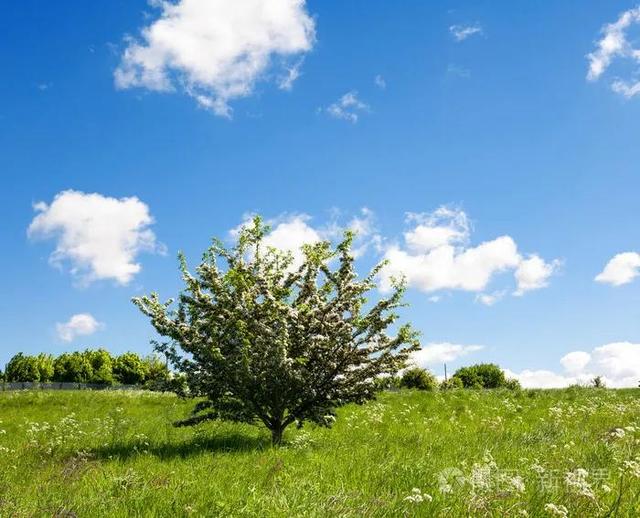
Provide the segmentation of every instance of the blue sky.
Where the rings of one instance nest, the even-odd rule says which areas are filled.
[[[362,269],[387,256],[397,272],[408,275],[410,308],[402,315],[422,331],[425,352],[416,359],[440,375],[445,358],[452,368],[472,361],[495,361],[531,386],[560,385],[603,373],[613,386],[640,380],[640,236],[638,223],[640,86],[637,56],[640,10],[633,2],[421,2],[268,0],[274,11],[255,9],[255,2],[185,0],[155,8],[143,1],[45,3],[27,0],[3,6],[0,36],[0,172],[4,181],[0,206],[4,295],[0,302],[4,335],[0,364],[17,352],[57,352],[101,345],[113,351],[150,352],[151,326],[129,301],[132,296],[154,290],[168,299],[180,289],[176,255],[182,249],[194,265],[213,236],[228,237],[248,214],[257,212],[272,220],[288,247],[299,237],[331,238],[337,228],[362,227]],[[170,20],[169,37],[159,30]]]

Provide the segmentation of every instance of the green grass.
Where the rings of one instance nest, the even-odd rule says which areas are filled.
[[[208,423],[194,428],[176,429],[170,423],[187,415],[193,405],[169,395],[135,392],[24,392],[0,393],[0,501],[0,516],[116,517],[135,516],[554,516],[546,504],[566,505],[569,516],[640,516],[640,390],[575,389],[559,391],[454,391],[443,393],[396,392],[382,394],[376,402],[341,409],[333,429],[308,428],[287,430],[283,448],[270,448],[270,437],[263,428],[225,423]],[[407,500],[415,487],[424,495],[422,503]]]

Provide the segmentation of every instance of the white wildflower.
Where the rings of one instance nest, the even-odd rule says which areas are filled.
[[[536,462],[535,463],[531,465],[531,470],[535,472],[540,475],[544,474],[546,470],[545,469],[545,468]]]
[[[515,476],[510,479],[510,483],[514,490],[517,492],[521,493],[525,491],[525,485],[523,479],[519,476]]]
[[[588,472],[582,468],[578,468],[573,471],[565,473],[565,484],[567,488],[576,494],[591,499],[596,499],[592,488],[587,480]]]
[[[624,438],[626,434],[625,430],[621,428],[616,428],[609,432],[609,436],[612,438],[616,439],[620,438]]]
[[[432,502],[432,496],[428,494],[423,494],[419,488],[412,488],[412,494],[404,498],[404,500],[415,504],[422,503],[423,501]]]
[[[640,457],[634,460],[624,461],[623,466],[624,471],[628,473],[635,478],[640,478]]]
[[[551,503],[546,503],[543,509],[553,516],[564,518],[568,518],[568,511],[566,507],[562,505],[558,505]]]

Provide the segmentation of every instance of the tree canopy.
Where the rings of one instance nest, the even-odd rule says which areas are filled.
[[[292,254],[267,246],[264,239],[270,229],[257,217],[240,231],[237,244],[229,249],[216,239],[192,276],[182,255],[180,260],[185,289],[179,296],[176,309],[172,300],[163,303],[156,294],[133,299],[161,336],[169,340],[156,345],[185,376],[190,396],[206,398],[196,405],[193,416],[178,424],[193,424],[210,419],[225,419],[250,423],[261,422],[270,430],[274,444],[280,444],[285,427],[295,423],[301,427],[306,420],[327,427],[333,422],[336,408],[350,402],[361,403],[375,397],[375,381],[381,375],[394,375],[404,366],[410,352],[418,348],[417,335],[408,324],[399,326],[392,336],[386,332],[399,318],[395,310],[402,305],[403,285],[397,282],[390,297],[368,301],[366,295],[376,287],[376,278],[383,264],[377,266],[365,277],[358,281],[352,251],[353,234],[347,232],[335,249],[326,241],[304,246],[302,263],[297,267]]]
[[[92,350],[88,349],[80,352],[63,353],[56,357],[48,354],[40,354],[32,356],[18,353],[7,363],[4,379],[9,382],[53,382],[84,383],[100,385],[111,385],[115,384],[132,385],[153,384],[154,388],[162,391],[170,380],[171,376],[166,364],[154,355],[146,357],[142,357],[135,353],[128,352],[118,356],[113,356],[105,349]]]
[[[453,375],[452,379],[458,379],[464,388],[484,388],[488,389],[499,388],[519,388],[519,384],[517,380],[507,378],[504,372],[497,364],[485,363],[460,368]]]

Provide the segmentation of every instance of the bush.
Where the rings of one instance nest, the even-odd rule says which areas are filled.
[[[440,390],[462,389],[464,386],[461,379],[456,377],[452,377],[447,380],[443,381],[440,385]]]
[[[129,385],[136,385],[143,384],[147,378],[147,366],[137,353],[127,352],[117,357],[114,362],[113,367],[113,371],[116,381],[122,384]]]
[[[8,382],[36,382],[40,381],[40,372],[37,358],[32,356],[26,356],[21,352],[12,357],[6,367],[5,377]]]
[[[65,353],[56,358],[54,362],[54,375],[53,380],[57,382],[84,383],[88,383],[92,378],[94,373],[92,365],[87,354],[77,352],[72,353]]]
[[[113,368],[113,361],[109,352],[103,349],[99,349],[95,351],[88,350],[83,353],[91,365],[92,369],[92,374],[90,378],[90,383],[96,384],[111,385],[114,383]]]
[[[35,357],[35,361],[39,375],[39,382],[49,382],[53,379],[54,373],[54,360],[52,355],[41,353]]]
[[[400,378],[397,376],[381,376],[376,378],[374,383],[376,391],[380,391],[400,388]]]
[[[96,350],[86,350],[82,352],[64,353],[55,358],[51,355],[42,353],[35,356],[29,356],[19,352],[8,362],[4,376],[0,370],[0,381],[15,382],[42,382],[83,383],[109,385],[116,383],[135,385],[146,385],[153,391],[158,387],[173,386],[173,377],[165,362],[155,355],[150,356],[143,359],[138,354],[129,352],[114,359],[106,349],[101,348]]]
[[[438,385],[437,379],[435,377],[432,373],[424,369],[417,367],[406,369],[400,378],[400,386],[404,388],[432,391],[437,389]]]
[[[519,388],[520,384],[515,380],[508,380],[505,375],[503,370],[496,364],[477,364],[471,366],[458,369],[454,374],[452,378],[457,378],[461,381],[464,388],[482,388],[486,389],[503,388]]]
[[[506,380],[505,384],[505,388],[509,389],[510,390],[520,390],[523,388],[518,380],[514,378],[511,378]]]

